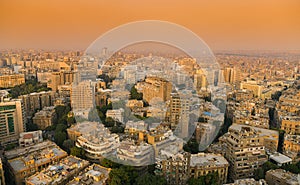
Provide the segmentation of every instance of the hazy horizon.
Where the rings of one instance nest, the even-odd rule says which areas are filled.
[[[92,0],[88,1],[79,0],[75,1],[43,0],[45,1],[31,0],[24,1],[20,0],[2,0],[0,3],[0,23],[2,28],[0,30],[0,49],[28,48],[43,49],[70,50],[84,50],[95,40],[104,33],[116,27],[129,22],[145,20],[162,20],[172,22],[183,26],[191,30],[204,40],[213,51],[224,50],[278,50],[282,51],[291,50],[300,50],[300,6],[300,1],[296,0],[281,0],[273,1],[269,0],[261,1],[257,0],[247,1],[229,0],[225,2],[220,0],[204,1],[198,1],[194,0],[186,1],[173,1],[169,0],[163,1],[145,1],[141,2],[136,0],[126,1],[115,0],[109,1]]]

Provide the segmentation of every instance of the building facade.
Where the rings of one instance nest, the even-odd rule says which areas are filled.
[[[234,180],[252,177],[254,176],[254,171],[262,166],[268,159],[263,141],[263,137],[259,135],[256,130],[250,127],[244,126],[239,127],[230,127],[229,132],[224,135],[225,139],[226,145],[227,146],[225,156],[229,163],[229,178]]]
[[[21,133],[26,131],[26,122],[24,108],[21,100],[11,100],[7,99],[0,102],[0,141],[1,145],[5,145],[11,143],[18,143],[19,135]]]

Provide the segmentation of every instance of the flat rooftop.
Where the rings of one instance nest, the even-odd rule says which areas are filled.
[[[44,164],[54,159],[61,158],[67,156],[67,153],[63,150],[59,148],[59,147],[55,145],[56,146],[51,146],[47,148],[42,148],[44,149],[34,151],[19,157],[11,159],[8,160],[9,165],[13,168],[14,171],[19,172],[17,171],[22,171],[28,168],[29,168],[27,164],[26,166],[27,163],[33,161],[35,165],[39,166]]]
[[[199,166],[203,167],[210,166],[228,166],[229,164],[227,160],[220,154],[204,153],[199,153],[197,154],[193,154],[191,155],[190,164],[192,167]]]

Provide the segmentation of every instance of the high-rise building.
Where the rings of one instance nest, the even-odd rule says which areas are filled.
[[[52,91],[48,91],[46,92],[44,91],[36,93],[36,92],[30,94],[19,96],[19,99],[23,99],[21,100],[23,101],[26,114],[26,117],[32,117],[34,113],[38,110],[42,110],[43,108],[53,106],[54,102],[54,94],[56,94]]]
[[[224,81],[228,83],[237,85],[238,88],[238,84],[241,80],[241,76],[240,71],[238,68],[234,67],[232,68],[226,68],[223,70],[224,80]]]
[[[93,82],[89,81],[81,81],[83,82],[79,82],[76,86],[75,84],[72,85],[71,94],[71,106],[75,115],[80,115],[85,117],[89,117],[88,116],[89,111],[95,107],[95,89]]]
[[[229,168],[229,178],[233,180],[245,178],[254,177],[254,171],[262,166],[268,159],[265,149],[264,142],[263,144],[264,138],[256,130],[248,126],[238,126],[236,127],[230,127],[228,132],[224,136],[227,147],[226,151],[225,156],[228,161],[230,165]]]
[[[0,141],[1,145],[5,145],[9,143],[18,143],[19,135],[21,132],[25,132],[26,130],[26,124],[24,108],[21,100],[4,100],[0,102]]]
[[[170,124],[172,130],[176,130],[181,137],[184,138],[188,136],[189,124],[189,115],[191,100],[190,101],[191,94],[187,91],[183,91],[185,92],[175,93],[171,93],[171,97],[169,107],[167,114],[166,119]]]
[[[195,86],[196,90],[200,90],[204,88],[207,88],[208,84],[205,74],[195,74],[194,77],[194,88]]]
[[[262,93],[264,89],[264,87],[256,82],[254,81],[249,81],[245,82],[241,82],[240,87],[240,89],[244,89],[252,91],[253,95],[256,97],[262,98]]]

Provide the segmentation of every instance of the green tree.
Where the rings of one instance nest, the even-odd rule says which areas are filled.
[[[21,95],[29,94],[35,92],[48,91],[52,89],[48,88],[47,89],[47,84],[43,84],[38,82],[34,79],[35,80],[26,80],[26,82],[24,84],[18,85],[12,88],[11,87],[10,93],[12,98],[16,98]]]
[[[167,185],[167,183],[166,179],[161,176],[157,176],[152,174],[147,173],[143,175],[138,177],[135,184],[138,185],[155,185],[153,184],[158,185]]]
[[[138,93],[137,89],[136,89],[134,85],[131,89],[130,94],[130,99],[134,99],[141,100],[143,99],[143,94],[142,93]]]
[[[265,162],[262,166],[262,168],[259,168],[254,171],[256,181],[257,180],[266,178],[265,177],[265,175],[268,170],[276,169],[280,168],[278,166],[269,161]]]
[[[29,123],[26,123],[26,127],[27,131],[34,131],[38,130],[38,126],[35,124],[31,122],[27,122]]]
[[[298,167],[299,165],[299,161],[298,164],[294,164],[284,165],[282,168],[287,171],[297,174],[299,174],[300,172],[300,168]]]
[[[204,176],[201,176],[196,179],[197,178],[190,178],[187,183],[189,185],[207,185],[207,184],[211,185],[215,185],[219,184],[219,176],[217,172],[212,172],[214,173],[210,173]]]
[[[58,132],[56,131],[54,135],[54,140],[57,145],[61,147],[63,146],[63,142],[67,139],[67,134],[64,132],[60,131]]]
[[[85,151],[81,148],[79,148],[75,146],[73,147],[72,147],[70,151],[70,155],[72,155],[80,158],[85,159]]]
[[[131,183],[130,184],[130,179],[129,175],[125,170],[125,169],[121,167],[121,168],[112,169],[109,175],[109,184],[112,185],[121,185],[119,184],[126,185],[130,185]]]
[[[189,140],[187,144],[185,144],[183,148],[186,152],[191,152],[189,153],[195,154],[199,152],[199,143],[195,140],[197,139],[193,138]]]
[[[64,141],[63,144],[63,149],[66,151],[68,151],[66,152],[70,154],[71,148],[74,147],[74,143],[75,144],[73,140],[69,139],[68,139]]]
[[[67,128],[68,127],[64,124],[57,124],[55,130],[55,132],[65,132]]]
[[[101,160],[101,166],[103,166],[107,168],[114,168],[112,169],[117,168],[118,168],[122,165],[118,163],[116,163],[108,159],[105,158]]]

